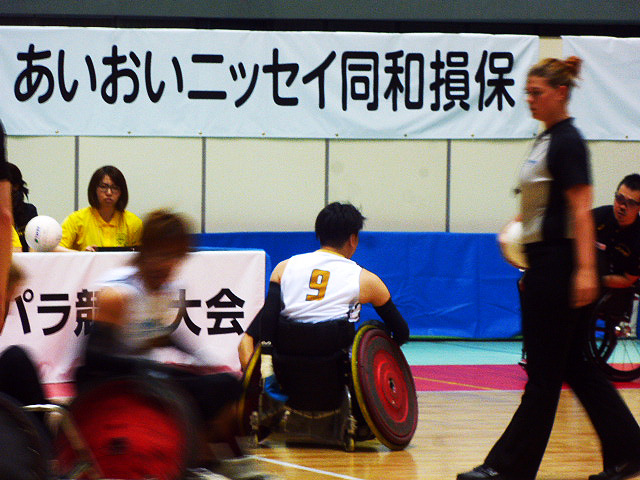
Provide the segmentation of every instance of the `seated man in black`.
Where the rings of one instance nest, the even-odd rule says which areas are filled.
[[[258,341],[270,341],[282,354],[300,355],[300,361],[296,364],[309,378],[314,375],[305,360],[338,351],[351,345],[355,332],[354,324],[359,320],[361,304],[371,303],[391,334],[395,342],[401,345],[409,339],[408,325],[393,303],[389,290],[378,276],[356,264],[351,259],[358,245],[360,231],[364,223],[364,217],[353,205],[336,202],[326,206],[318,215],[315,224],[316,235],[321,245],[321,249],[308,253],[294,256],[279,263],[273,271],[265,304],[240,341],[239,354],[241,365],[245,369]],[[309,388],[325,391],[312,380]],[[284,388],[285,378],[279,378]],[[298,408],[310,410],[314,408]]]
[[[612,292],[609,308],[620,314],[624,314],[630,306],[633,298],[633,286],[640,276],[640,222],[638,218],[640,210],[640,175],[634,173],[623,178],[616,190],[614,197],[614,204],[598,207],[593,210],[596,229],[596,245],[598,253],[599,271],[603,290]]]

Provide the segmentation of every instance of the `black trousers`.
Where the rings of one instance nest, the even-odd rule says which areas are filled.
[[[0,391],[12,397],[22,404],[25,405],[46,403],[44,392],[35,367],[25,350],[17,346],[9,346],[0,356]]]
[[[554,244],[543,243],[528,245],[527,252],[530,267],[525,274],[521,296],[523,336],[527,351],[527,370],[529,378],[519,406],[506,430],[488,454],[484,463],[513,480],[534,480],[539,467],[553,426],[561,389],[564,381],[570,386],[584,407],[600,439],[604,469],[640,457],[640,427],[613,385],[606,378],[599,368],[590,361],[585,354],[587,321],[591,306],[578,309],[570,308],[570,297],[573,262],[572,244],[568,241]]]
[[[24,405],[44,404],[48,403],[45,397],[44,391],[36,368],[32,361],[24,349],[18,346],[10,346],[0,354],[0,391],[16,400],[19,404]],[[44,426],[45,413],[37,412],[32,415]]]

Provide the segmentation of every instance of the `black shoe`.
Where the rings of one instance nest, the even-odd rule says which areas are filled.
[[[602,472],[598,474],[589,476],[589,480],[622,480],[634,477],[640,474],[640,461],[634,461],[618,465]]]
[[[481,465],[476,467],[472,470],[468,472],[462,473],[457,475],[457,480],[484,480],[488,479],[493,480],[506,480],[506,478],[498,472],[491,468],[485,465]]]

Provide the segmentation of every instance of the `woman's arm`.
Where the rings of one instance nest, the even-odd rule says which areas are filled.
[[[574,249],[575,265],[573,274],[572,297],[572,306],[576,308],[590,304],[596,300],[598,293],[598,283],[596,261],[595,238],[595,226],[591,210],[592,200],[592,185],[575,185],[564,192],[569,206],[569,212],[574,224]]]
[[[631,275],[627,273],[623,273],[621,274],[610,274],[603,276],[602,280],[605,287],[612,288],[631,288],[640,277]]]

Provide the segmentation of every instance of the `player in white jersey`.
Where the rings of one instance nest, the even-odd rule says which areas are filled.
[[[353,261],[331,250],[324,249],[313,252],[294,256],[289,259],[283,272],[280,281],[283,302],[285,306],[281,312],[283,316],[305,323],[316,323],[327,320],[348,318],[352,321],[356,321],[360,302],[360,278],[363,269]]]
[[[335,202],[326,206],[316,218],[315,229],[321,248],[315,252],[294,256],[279,263],[272,272],[268,293],[263,307],[252,323],[240,342],[239,353],[241,365],[245,368],[254,350],[255,341],[273,341],[280,317],[299,323],[348,323],[351,327],[359,318],[360,304],[371,303],[398,344],[402,344],[410,338],[408,325],[393,303],[389,290],[379,277],[350,260],[356,250],[365,218],[353,205]],[[342,340],[336,337],[336,344]],[[299,339],[311,341],[316,339]]]

